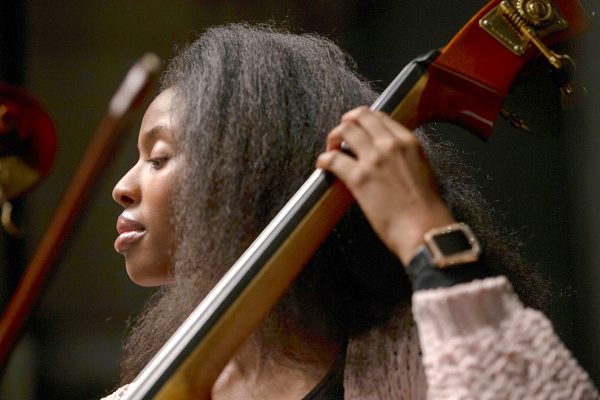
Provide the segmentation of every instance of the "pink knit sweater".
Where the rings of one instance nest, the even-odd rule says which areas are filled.
[[[414,293],[412,315],[407,311],[399,313],[388,326],[373,331],[349,344],[345,380],[345,398],[350,399],[442,399],[446,400],[471,399],[598,399],[599,395],[591,381],[556,335],[548,319],[542,313],[523,307],[506,278],[496,277],[440,289],[421,291]],[[362,371],[370,371],[370,379],[365,379]]]
[[[344,381],[345,399],[378,400],[387,399],[428,400],[489,399],[541,399],[587,400],[600,398],[590,379],[559,340],[547,318],[540,312],[523,307],[506,278],[497,277],[441,289],[421,291],[414,295],[412,313],[408,310],[400,310],[386,326],[374,329],[361,337],[351,341],[348,347]],[[128,389],[124,387],[102,400],[118,400]]]

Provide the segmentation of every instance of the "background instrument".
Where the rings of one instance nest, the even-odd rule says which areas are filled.
[[[0,320],[0,367],[3,366],[41,293],[58,257],[70,235],[72,229],[90,194],[99,175],[111,158],[117,144],[118,137],[125,119],[135,107],[141,103],[143,95],[147,92],[157,73],[160,63],[156,55],[148,54],[132,67],[110,104],[108,110],[73,177],[31,261]],[[43,143],[36,147],[37,151],[34,166],[41,171],[38,176],[46,172],[54,155],[55,143],[54,138],[37,134],[32,141],[36,139]],[[7,179],[1,184],[11,183],[3,188],[7,196],[20,194],[24,189],[18,184]],[[36,115],[28,115],[20,120],[22,125],[35,121]],[[16,106],[7,101],[3,104],[7,109],[7,113],[16,112]],[[17,133],[25,135],[29,130],[25,127],[19,127]],[[13,169],[26,169],[18,164]],[[49,150],[49,155],[44,152]]]
[[[1,222],[5,230],[12,236],[21,236],[22,232],[11,220],[12,207],[10,200],[25,193],[39,183],[49,172],[54,160],[56,152],[56,134],[51,118],[37,101],[23,90],[0,82],[0,204],[2,208]]]

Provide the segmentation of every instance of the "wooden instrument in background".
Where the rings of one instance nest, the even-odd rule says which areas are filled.
[[[148,91],[154,81],[161,63],[155,54],[147,54],[131,68],[124,81],[111,101],[109,107],[84,155],[47,228],[4,313],[0,322],[0,372],[5,366],[11,352],[45,286],[52,269],[80,214],[86,204],[90,194],[102,171],[111,159],[117,144],[125,120],[142,102],[142,98]],[[45,135],[39,149],[38,168],[43,173],[47,172],[54,157],[56,141]],[[27,115],[23,126],[31,125],[33,115]]]

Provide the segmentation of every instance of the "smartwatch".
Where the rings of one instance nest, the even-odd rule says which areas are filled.
[[[456,223],[428,231],[424,237],[425,244],[421,246],[407,267],[407,272],[413,287],[413,291],[443,287],[447,287],[477,279],[481,279],[489,276],[487,269],[478,264],[481,251],[481,246],[470,228],[465,223]]]
[[[481,247],[476,237],[468,225],[461,222],[452,224],[439,228],[435,228],[428,231],[424,236],[425,245],[431,254],[432,260],[436,267],[441,269],[453,266],[473,263],[478,261],[481,253]]]

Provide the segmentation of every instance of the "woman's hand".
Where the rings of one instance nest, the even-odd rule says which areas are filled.
[[[423,242],[423,236],[428,230],[455,222],[446,205],[440,197],[436,187],[435,178],[421,146],[414,134],[384,113],[371,111],[366,107],[360,107],[347,113],[343,116],[340,124],[329,133],[327,140],[327,150],[317,160],[317,166],[333,173],[343,182],[352,193],[375,231],[386,245],[399,257],[403,265],[407,266],[417,249]],[[344,140],[356,157],[352,158],[339,149]]]

